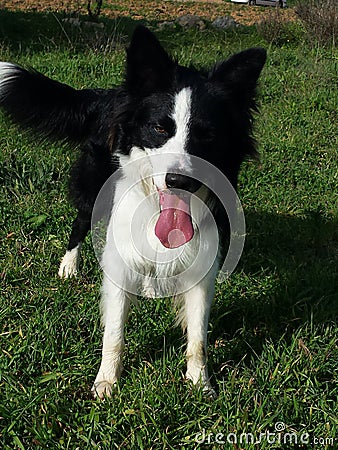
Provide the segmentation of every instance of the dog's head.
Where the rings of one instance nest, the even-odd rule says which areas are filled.
[[[118,148],[119,152],[130,154],[135,151],[148,155],[153,167],[153,182],[159,193],[161,212],[155,231],[162,243],[168,247],[178,246],[190,240],[193,234],[193,228],[191,223],[189,194],[198,190],[202,181],[194,176],[194,166],[191,162],[191,155],[201,158],[217,166],[236,188],[239,167],[246,155],[251,155],[255,153],[254,141],[251,134],[252,128],[252,113],[256,108],[255,98],[257,81],[266,59],[266,51],[260,48],[252,48],[239,53],[216,65],[209,71],[201,71],[181,66],[170,57],[153,34],[147,28],[140,26],[134,32],[127,54],[127,63],[125,89],[128,99],[128,111],[121,126],[124,137],[124,148]],[[181,239],[176,243],[168,243],[168,236],[175,227],[181,229]]]

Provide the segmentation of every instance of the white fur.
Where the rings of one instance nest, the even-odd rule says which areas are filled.
[[[207,366],[207,331],[210,308],[212,300],[214,296],[214,283],[218,266],[216,260],[214,266],[202,281],[185,294],[184,299],[184,319],[187,330],[187,367],[186,378],[192,381],[193,384],[200,385],[205,392],[211,396],[215,396],[215,392],[212,388],[209,381]]]
[[[58,274],[60,278],[69,278],[75,276],[76,276],[78,269],[79,265],[80,255],[81,244],[78,244],[76,247],[71,250],[67,250],[61,261],[59,269]]]
[[[201,208],[197,197],[191,201],[191,216],[199,227],[191,241],[178,248],[166,249],[155,235],[154,229],[159,213],[159,200],[156,188],[165,188],[163,176],[154,177],[154,173],[166,175],[171,163],[185,165],[184,169],[189,169],[189,160],[186,156],[185,150],[188,135],[191,109],[191,89],[185,88],[176,95],[172,117],[176,125],[176,134],[160,148],[152,150],[143,151],[137,147],[133,148],[129,156],[120,156],[120,163],[125,174],[117,183],[115,191],[114,204],[107,233],[107,240],[102,259],[104,274],[102,293],[102,320],[105,328],[104,333],[101,365],[92,389],[94,396],[102,397],[110,395],[122,372],[122,359],[124,344],[124,324],[126,320],[130,302],[136,290],[141,294],[160,295],[167,279],[186,271],[179,279],[179,289],[183,292],[185,286],[191,287],[188,291],[177,296],[176,300],[179,311],[178,320],[187,331],[187,378],[212,395],[206,365],[206,346],[208,318],[214,291],[214,282],[219,261],[215,258],[206,276],[195,286],[193,281],[199,266],[198,253],[200,258],[205,259],[210,250],[208,246],[212,239],[212,231],[207,228],[203,229],[203,219],[206,211]],[[161,158],[164,162],[162,166],[154,156],[159,154],[171,157]],[[206,195],[202,188],[199,193],[202,198]],[[204,235],[202,250],[200,240]]]

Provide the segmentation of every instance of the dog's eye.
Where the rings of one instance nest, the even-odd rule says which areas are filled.
[[[167,133],[166,129],[162,126],[158,124],[155,124],[153,128],[156,133],[161,134],[165,134]]]

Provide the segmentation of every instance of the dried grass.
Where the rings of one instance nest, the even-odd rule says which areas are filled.
[[[338,4],[337,0],[300,0],[295,9],[297,15],[302,22],[306,30],[310,42],[318,42],[323,45],[335,45],[338,28]]]

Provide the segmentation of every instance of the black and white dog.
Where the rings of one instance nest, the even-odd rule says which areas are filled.
[[[102,294],[102,312],[104,327],[102,361],[93,388],[94,395],[101,398],[110,395],[121,374],[124,343],[124,327],[130,303],[138,293],[158,297],[158,285],[174,278],[172,293],[179,308],[178,320],[187,332],[187,378],[212,395],[206,364],[206,338],[210,307],[214,294],[214,282],[223,257],[222,239],[226,236],[227,222],[222,205],[200,177],[194,177],[193,157],[202,158],[223,173],[235,190],[240,166],[245,157],[255,154],[255,144],[252,134],[253,113],[256,109],[256,84],[266,59],[266,51],[260,48],[252,48],[237,54],[218,64],[207,72],[181,66],[168,55],[156,38],[147,28],[140,26],[135,29],[128,51],[125,82],[117,89],[91,89],[77,90],[48,78],[37,72],[9,63],[0,63],[0,106],[18,124],[51,139],[65,141],[80,146],[81,155],[71,171],[70,194],[78,213],[73,225],[68,247],[60,265],[59,276],[67,278],[77,273],[80,247],[91,226],[91,216],[99,191],[112,174],[119,172],[114,188],[113,202],[105,247],[101,261],[104,271]],[[199,253],[199,261],[210,260],[209,240],[213,238],[205,210],[212,213],[221,239],[216,255],[202,277],[194,279],[194,262]],[[199,208],[204,203],[208,208]]]

